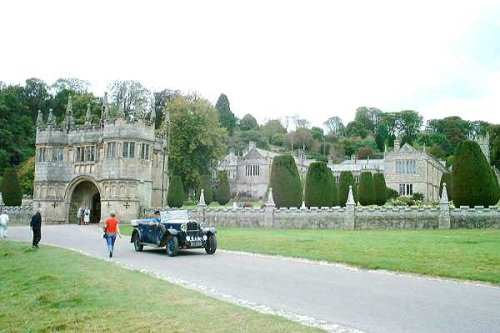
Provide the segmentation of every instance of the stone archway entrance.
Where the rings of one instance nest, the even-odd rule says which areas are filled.
[[[98,188],[90,181],[83,181],[76,185],[71,196],[70,204],[69,221],[71,223],[78,223],[77,214],[79,207],[82,207],[84,210],[87,206],[90,210],[91,214],[90,223],[98,223],[101,218],[101,203],[100,194]]]

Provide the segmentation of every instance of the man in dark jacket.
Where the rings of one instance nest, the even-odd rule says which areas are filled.
[[[41,213],[41,208],[38,208],[37,212],[32,216],[30,224],[33,234],[32,247],[38,249],[38,244],[41,239],[41,226],[42,222]]]

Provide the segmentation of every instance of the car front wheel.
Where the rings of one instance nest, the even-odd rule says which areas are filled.
[[[143,250],[143,246],[140,242],[139,237],[137,237],[134,241],[134,247],[135,251],[140,252]]]
[[[215,235],[214,234],[210,234],[212,235],[209,235],[206,242],[205,249],[207,254],[213,254],[216,252],[217,246],[217,240]]]
[[[177,254],[179,246],[177,237],[170,235],[167,238],[166,251],[168,256],[173,257]]]

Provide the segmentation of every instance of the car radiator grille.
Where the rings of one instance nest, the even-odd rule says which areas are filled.
[[[194,222],[188,222],[187,225],[187,230],[190,231],[197,231],[199,230],[198,223]]]

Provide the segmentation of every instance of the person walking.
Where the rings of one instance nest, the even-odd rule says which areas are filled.
[[[40,242],[41,238],[41,230],[42,220],[41,213],[42,209],[38,208],[37,212],[33,215],[30,222],[30,226],[32,230],[33,234],[32,247],[38,249],[38,243]]]
[[[88,207],[86,207],[84,213],[84,224],[89,224],[90,222],[90,211]]]
[[[0,216],[0,238],[6,238],[7,236],[7,228],[9,220],[9,216],[2,210]]]
[[[113,256],[114,246],[116,240],[117,234],[121,239],[121,234],[119,228],[119,221],[114,211],[110,211],[110,217],[106,219],[105,224],[104,230],[105,232],[105,238],[106,240],[110,258]]]

